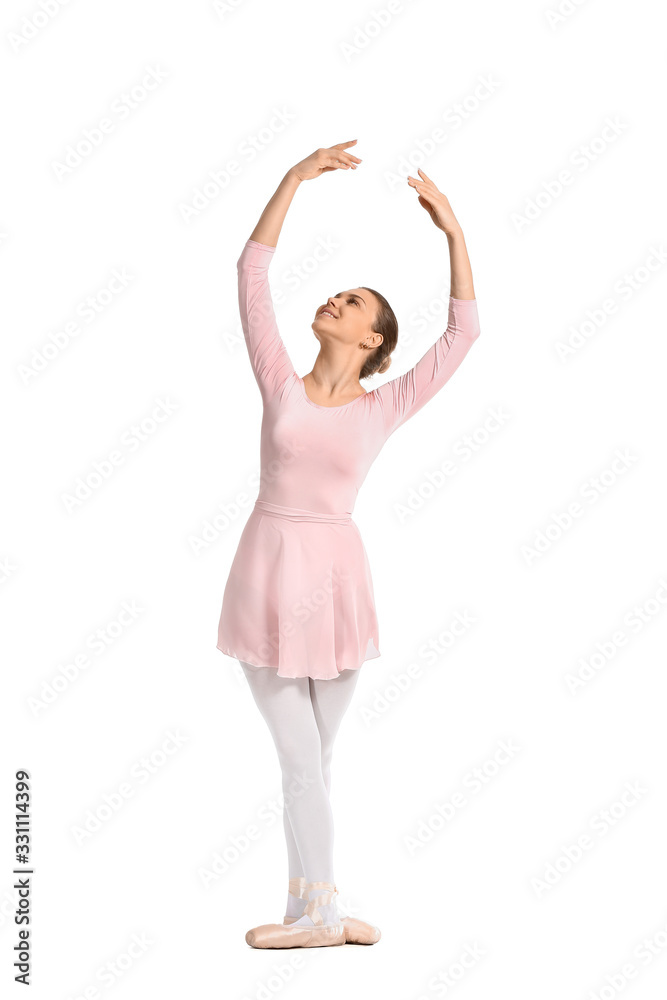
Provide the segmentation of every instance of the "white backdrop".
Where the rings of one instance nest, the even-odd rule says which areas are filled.
[[[32,995],[42,998],[339,996],[439,997],[658,998],[667,983],[664,675],[666,614],[664,286],[667,260],[663,48],[653,4],[569,0],[510,4],[391,0],[370,4],[251,0],[210,3],[9,0],[3,5],[1,266],[3,285],[1,609],[3,626],[2,979],[13,978],[17,942],[14,836],[15,772],[29,771],[33,875],[29,900]],[[270,275],[281,332],[300,375],[315,361],[312,311],[340,287],[375,286],[389,298],[401,322],[401,342],[385,381],[410,368],[443,331],[449,285],[448,246],[403,178],[420,164],[448,196],[467,237],[482,335],[446,388],[389,440],[363,486],[354,514],[373,568],[382,657],[366,663],[335,748],[332,797],[336,822],[336,878],[343,907],[382,927],[376,947],[259,952],[244,943],[247,928],[283,917],[287,874],[274,746],[236,663],[214,648],[225,578],[257,491],[261,406],[241,335],[235,261],[284,171],[314,149],[354,138],[363,165],[301,185],[284,226]]]

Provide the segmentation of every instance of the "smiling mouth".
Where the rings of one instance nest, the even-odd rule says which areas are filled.
[[[321,311],[319,315],[322,316],[326,315],[333,319],[337,319],[336,318],[330,311],[325,309]]]

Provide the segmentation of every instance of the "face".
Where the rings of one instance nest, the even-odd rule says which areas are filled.
[[[379,304],[373,294],[366,289],[356,288],[336,294],[329,298],[326,303],[318,307],[312,326],[315,335],[319,342],[330,337],[347,344],[357,344],[362,341],[372,347],[377,347],[382,341],[382,335],[374,332],[371,327],[377,313]]]

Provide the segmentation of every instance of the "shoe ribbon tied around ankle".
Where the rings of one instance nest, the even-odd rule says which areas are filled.
[[[289,892],[308,901],[303,914],[308,916],[316,926],[322,925],[324,921],[319,911],[319,906],[330,904],[338,894],[335,884],[327,882],[315,882],[307,883],[305,878],[289,879]],[[321,889],[323,891],[313,899],[308,899],[310,892]]]
[[[298,898],[304,898],[303,893],[304,886],[307,884],[304,876],[297,877],[289,878],[289,894],[290,894]]]

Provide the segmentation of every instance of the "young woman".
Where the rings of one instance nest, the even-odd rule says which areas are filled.
[[[398,324],[389,303],[379,292],[364,286],[337,292],[318,307],[311,327],[320,349],[311,371],[302,379],[295,371],[276,325],[267,273],[288,208],[300,184],[333,170],[355,170],[362,161],[347,150],[356,140],[316,151],[287,171],[245,245],[238,262],[240,315],[251,364],[262,398],[260,494],[240,538],[224,593],[216,648],[240,661],[255,701],[271,732],[281,764],[289,876],[285,923],[262,925],[247,932],[246,941],[255,948],[313,947],[378,941],[380,930],[355,918],[338,918],[333,863],[333,822],[329,800],[331,756],[334,738],[353,695],[362,662],[380,655],[373,586],[365,548],[352,515],[357,492],[387,438],[441,389],[461,363],[480,332],[472,275],[463,233],[447,199],[422,170],[407,180],[435,224],[447,236],[451,273],[448,324],[444,333],[409,372],[367,392],[360,381],[388,369],[398,336]]]

